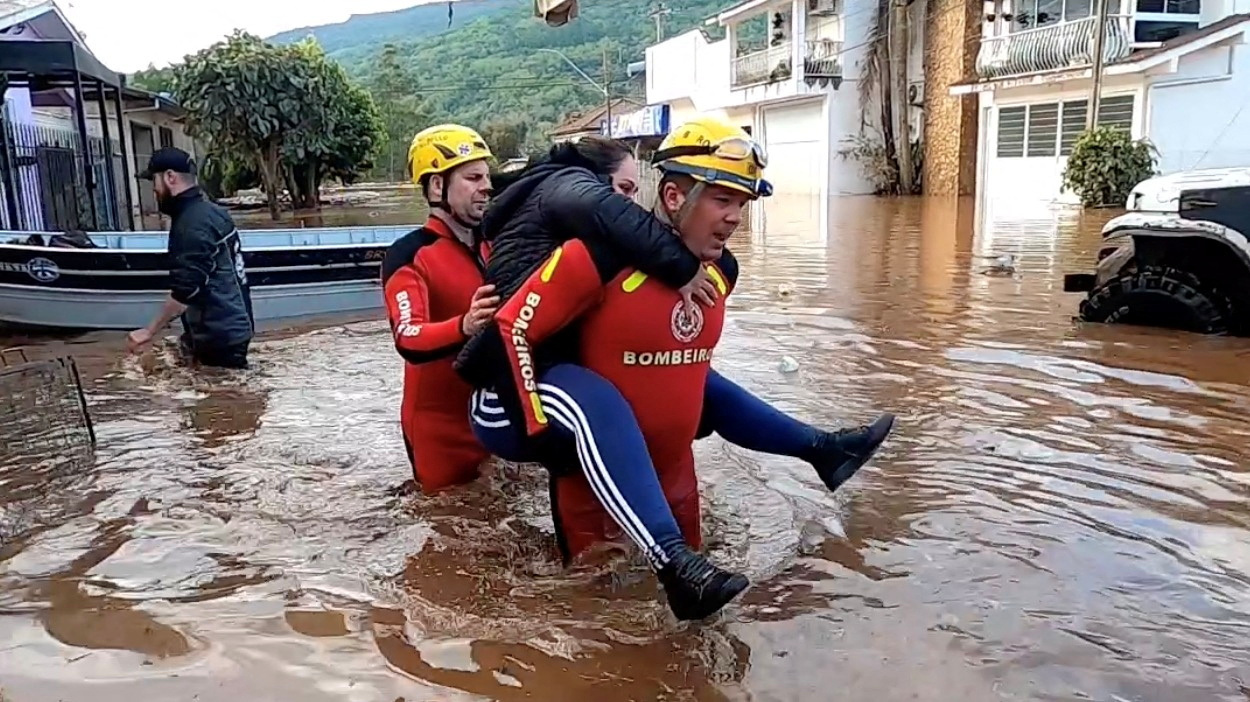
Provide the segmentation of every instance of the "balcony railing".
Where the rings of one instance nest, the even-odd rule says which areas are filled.
[[[1091,17],[983,39],[976,63],[977,74],[983,78],[993,78],[1092,65],[1096,23],[1096,18]],[[1132,38],[1130,16],[1108,16],[1104,46],[1104,60],[1108,63],[1122,59],[1131,52]]]
[[[791,76],[791,44],[787,42],[780,45],[741,56],[733,59],[731,82],[733,88],[741,88],[786,80]]]
[[[843,43],[829,40],[808,40],[805,45],[804,64],[804,78],[834,78],[842,76],[840,60]]]

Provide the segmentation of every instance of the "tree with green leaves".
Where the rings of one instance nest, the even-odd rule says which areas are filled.
[[[498,159],[503,160],[510,158],[523,157],[526,153],[527,137],[529,133],[529,124],[521,119],[512,118],[491,120],[482,126],[479,131],[485,141],[491,148],[492,152]]]
[[[407,160],[407,149],[415,134],[430,124],[430,115],[419,92],[419,82],[415,72],[401,58],[399,48],[393,44],[386,44],[377,58],[376,66],[367,74],[365,82],[377,106],[384,133],[385,140],[379,165],[384,166],[387,181],[401,180]]]
[[[1122,207],[1135,185],[1156,175],[1157,151],[1153,144],[1145,139],[1133,139],[1128,130],[1118,127],[1098,126],[1082,133],[1075,143],[1062,174],[1063,188],[1078,195],[1085,207]]]
[[[312,40],[293,47],[301,59],[299,65],[309,72],[299,127],[285,142],[282,149],[282,160],[286,169],[288,186],[295,209],[318,209],[320,186],[327,176],[350,184],[373,167],[373,159],[386,136],[374,101],[367,91],[351,83],[340,65],[327,59],[321,47]]]
[[[368,161],[381,137],[375,109],[368,95],[354,88],[339,67],[329,61],[313,41],[279,48],[247,33],[238,32],[191,57],[176,70],[175,95],[188,112],[187,124],[192,135],[206,140],[214,151],[255,167],[260,173],[272,219],[279,219],[278,189],[286,182],[297,205],[317,207],[317,189],[325,175],[350,178]]]
[[[174,88],[175,71],[174,67],[157,68],[150,63],[147,68],[133,74],[129,78],[129,84],[140,89],[155,93],[172,93]]]

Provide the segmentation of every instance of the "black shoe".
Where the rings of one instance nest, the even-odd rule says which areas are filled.
[[[810,460],[822,480],[831,492],[835,491],[854,475],[874,454],[887,437],[892,429],[895,419],[894,415],[885,413],[870,425],[827,432],[819,439]]]
[[[679,620],[699,620],[715,614],[749,585],[749,581],[744,575],[724,570],[709,562],[703,555],[682,547],[656,575],[666,591],[669,607]]]

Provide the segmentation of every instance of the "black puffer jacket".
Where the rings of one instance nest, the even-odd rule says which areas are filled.
[[[548,160],[529,166],[495,198],[483,221],[482,231],[492,247],[484,281],[494,286],[505,303],[562,243],[579,238],[600,253],[594,258],[605,283],[624,266],[636,268],[677,289],[696,276],[700,263],[669,226],[632,200],[614,192],[607,177],[594,174],[571,147],[556,147]],[[454,364],[459,374],[476,387],[496,387],[510,377],[497,326],[492,326],[467,343]],[[559,334],[535,350],[539,368],[577,359],[570,334]]]

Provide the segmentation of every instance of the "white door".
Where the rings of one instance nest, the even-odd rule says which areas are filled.
[[[762,201],[764,234],[774,243],[816,243],[824,240],[824,233],[820,226],[820,214],[825,196],[825,170],[828,153],[825,147],[825,136],[828,132],[823,109],[823,100],[811,100],[805,102],[761,108],[762,138],[769,157],[766,178],[774,185],[774,196]]]
[[[1064,160],[1059,154],[1060,103],[1056,102],[1003,106],[992,109],[993,118],[986,162],[984,195],[988,220],[1048,218],[1060,197]]]

